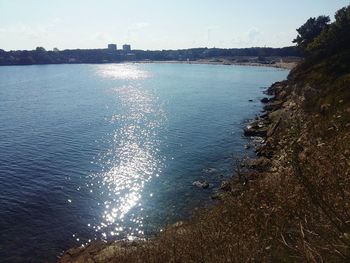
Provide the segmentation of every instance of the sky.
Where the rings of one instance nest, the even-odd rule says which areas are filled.
[[[328,15],[333,19],[335,11],[350,4],[350,0],[0,0],[0,49],[9,50],[31,50],[38,46],[42,46],[48,50],[55,48],[61,49],[90,48],[105,48],[108,43],[116,43],[119,49],[125,43],[131,44],[133,49],[156,50],[201,47],[235,48],[252,47],[279,47],[290,46],[297,33],[295,29],[299,27],[310,17],[315,17],[321,15]]]

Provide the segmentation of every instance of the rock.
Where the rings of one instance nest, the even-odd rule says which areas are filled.
[[[181,227],[185,224],[184,223],[183,221],[179,221],[175,223],[171,226],[176,227]]]
[[[275,122],[279,120],[280,119],[283,112],[283,110],[281,109],[279,110],[273,111],[268,113],[268,117],[271,122]]]
[[[281,118],[279,118],[276,122],[270,125],[267,131],[267,136],[270,137],[274,134],[275,130],[277,129],[281,122]]]
[[[223,200],[225,196],[225,194],[223,192],[217,191],[211,195],[211,199],[216,200]]]
[[[248,145],[246,145],[243,147],[247,150],[251,148],[251,146],[247,144]]]
[[[209,188],[209,184],[208,182],[204,180],[205,181],[195,181],[191,184],[199,188],[205,189]]]
[[[277,82],[273,84],[267,89],[265,93],[269,95],[274,95],[281,91],[285,87],[287,83],[286,81],[281,81],[283,82]]]
[[[117,246],[107,246],[102,250],[95,256],[91,262],[101,262],[101,263],[110,261],[111,260],[118,254],[120,254],[124,252],[124,249]]]
[[[282,101],[274,101],[276,102],[271,102],[265,105],[264,108],[265,111],[272,111],[280,109],[283,103]]]
[[[125,248],[119,243],[105,243],[101,241],[96,241],[83,248],[74,248],[69,250],[65,252],[59,260],[59,263],[77,262],[78,263],[94,263],[111,262],[116,255],[125,253]]]
[[[256,152],[255,150],[257,156],[262,157],[260,156],[270,158],[273,156],[273,150],[271,146],[267,144],[265,144],[259,147],[257,147]]]
[[[250,160],[247,162],[247,166],[252,169],[259,171],[263,171],[267,169],[271,166],[271,162],[268,158],[264,157],[259,157],[258,159],[254,159]]]
[[[247,126],[244,130],[244,135],[247,136],[252,136],[265,137],[267,133],[267,128],[263,122],[259,121],[255,121],[251,123],[247,125]]]
[[[286,98],[287,94],[288,93],[284,90],[282,91],[278,94],[278,99],[283,100]]]
[[[269,113],[266,113],[266,112],[262,114],[261,113],[260,118],[264,119],[267,118]]]
[[[264,145],[265,141],[263,138],[259,137],[254,137],[252,141],[253,141],[253,144],[255,148],[260,147],[263,145]]]
[[[253,102],[253,100],[251,99],[247,100],[250,102]]]
[[[230,182],[226,181],[224,181],[221,183],[220,190],[225,191],[231,191],[231,186]]]
[[[261,99],[261,102],[266,104],[267,102],[268,104],[269,100],[267,97],[263,97],[265,98]]]
[[[211,168],[207,168],[203,169],[203,172],[208,173],[216,173],[217,171],[217,169],[213,168],[209,167]]]

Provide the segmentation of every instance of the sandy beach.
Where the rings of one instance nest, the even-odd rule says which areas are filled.
[[[236,65],[247,66],[266,67],[271,67],[285,69],[291,70],[292,69],[299,63],[295,61],[269,63],[249,62],[239,62],[224,60],[214,60],[202,59],[204,60],[186,61],[171,60],[159,61],[147,60],[137,61],[133,61],[133,63],[159,63],[180,64],[200,64],[221,65]]]

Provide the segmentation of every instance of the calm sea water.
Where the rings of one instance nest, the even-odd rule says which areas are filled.
[[[209,201],[211,192],[223,178],[231,175],[230,156],[244,154],[244,146],[247,142],[242,133],[243,123],[257,114],[261,108],[262,88],[286,77],[289,71],[260,67],[173,64],[108,64],[104,65],[61,65],[0,67],[0,261],[27,261],[41,262],[54,261],[61,252],[70,247],[86,244],[96,239],[110,239],[143,237],[152,235],[166,225],[189,215],[192,208]],[[210,190],[194,188],[192,181],[205,178],[212,185]]]

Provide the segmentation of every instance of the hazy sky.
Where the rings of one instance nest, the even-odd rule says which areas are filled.
[[[196,47],[220,47],[224,48],[237,47],[265,46],[280,47],[290,45],[292,40],[296,35],[295,29],[305,22],[310,16],[329,15],[333,18],[334,12],[342,7],[350,4],[350,0],[146,0],[15,0],[0,0],[0,49],[10,50],[23,49],[33,49],[37,46],[42,46],[49,50],[55,47],[60,49],[75,48],[103,48],[109,43],[118,43],[118,48],[125,43],[130,43],[134,49],[172,49]]]

